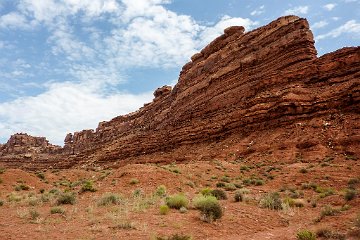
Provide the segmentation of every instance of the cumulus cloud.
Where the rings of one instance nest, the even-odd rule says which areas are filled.
[[[330,4],[327,4],[323,6],[326,10],[331,11],[335,8],[337,4],[333,3],[328,3]]]
[[[284,12],[284,15],[298,15],[307,14],[309,10],[309,7],[307,6],[300,6],[293,8],[289,9]]]
[[[317,29],[322,28],[328,25],[328,22],[323,20],[318,22],[317,22],[312,25],[312,27],[313,29]]]
[[[0,29],[3,28],[16,28],[27,29],[32,27],[36,24],[35,23],[34,21],[28,21],[25,16],[16,12],[10,12],[10,13],[0,16]]]
[[[224,29],[230,26],[244,26],[247,31],[253,28],[254,26],[258,25],[258,22],[250,20],[249,18],[233,18],[229,16],[226,15],[222,17],[220,21],[213,26],[204,28],[204,29],[200,34],[200,38],[202,42],[202,46],[208,43],[218,36],[222,34]]]
[[[126,93],[119,93],[108,95],[105,94],[96,87],[92,86],[91,82],[79,83],[63,82],[65,83],[54,83],[49,85],[47,91],[35,97],[26,97],[20,98],[14,101],[0,104],[0,136],[8,136],[17,132],[25,132],[37,136],[47,136],[53,143],[62,144],[66,133],[89,128],[95,128],[98,122],[110,119],[118,115],[124,114],[136,110],[145,103],[150,101],[152,97],[152,93],[144,93],[139,95]]]
[[[348,21],[344,24],[336,28],[325,34],[320,35],[316,37],[316,40],[319,40],[329,38],[336,38],[343,34],[352,34],[352,37],[356,38],[360,38],[360,23],[355,20],[352,20]]]
[[[0,20],[0,26],[8,28],[12,27],[21,29],[28,25],[27,31],[42,27],[50,33],[46,43],[51,50],[52,57],[64,59],[60,70],[66,71],[66,78],[59,82],[51,81],[41,85],[43,92],[38,95],[21,97],[13,101],[0,103],[0,136],[4,137],[17,132],[27,132],[34,135],[46,136],[53,142],[61,145],[66,133],[96,127],[98,122],[104,120],[133,111],[152,99],[152,93],[134,94],[121,91],[121,85],[126,80],[121,73],[132,68],[156,68],[181,67],[196,52],[222,33],[224,28],[234,25],[240,25],[250,30],[259,23],[247,18],[235,18],[228,16],[224,16],[217,22],[213,24],[207,24],[199,23],[189,16],[178,14],[165,8],[169,0],[64,0],[60,1],[54,0],[41,1],[35,0],[23,0],[18,2],[18,11]],[[93,22],[106,24],[110,29],[103,29]],[[77,21],[81,28],[75,28],[73,21]],[[25,73],[26,68],[19,69]],[[43,65],[39,62],[38,67]]]
[[[263,5],[261,6],[250,13],[251,16],[257,16],[263,14],[265,11],[265,6]]]

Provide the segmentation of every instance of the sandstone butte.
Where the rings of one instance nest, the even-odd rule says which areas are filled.
[[[128,163],[163,162],[208,160],[233,154],[239,157],[256,158],[269,154],[284,162],[301,157],[305,157],[310,160],[336,154],[359,156],[360,150],[360,47],[346,47],[318,58],[314,44],[314,39],[307,20],[296,16],[286,16],[278,19],[263,27],[244,33],[244,27],[232,27],[225,29],[224,34],[217,38],[198,53],[191,57],[191,61],[182,68],[178,82],[173,89],[167,86],[157,89],[152,102],[145,105],[137,111],[99,124],[96,130],[85,130],[66,135],[64,147],[52,145],[44,137],[33,137],[22,133],[13,135],[6,144],[0,145],[0,166],[32,170],[49,168],[92,167],[117,167]]]

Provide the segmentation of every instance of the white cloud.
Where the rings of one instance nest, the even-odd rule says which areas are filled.
[[[286,10],[284,13],[284,15],[298,15],[307,14],[309,9],[309,7],[307,6],[300,6],[290,9]]]
[[[16,132],[27,132],[34,135],[46,136],[53,142],[61,144],[67,132],[78,131],[87,128],[95,128],[99,122],[137,109],[152,98],[152,93],[134,94],[119,92],[118,87],[125,81],[121,73],[132,67],[150,67],[155,68],[180,67],[188,61],[191,56],[215,38],[223,33],[224,28],[235,25],[244,26],[248,31],[258,24],[250,19],[225,16],[212,25],[205,25],[198,22],[189,16],[175,13],[166,9],[163,5],[170,2],[169,0],[124,0],[120,1],[110,0],[49,0],[45,1],[33,0],[24,0],[19,2],[19,12],[2,21],[4,26],[22,28],[22,23],[30,27],[44,27],[50,34],[46,43],[56,58],[64,59],[63,67],[67,74],[63,82],[49,82],[43,86],[44,92],[36,96],[30,97],[22,97],[10,102],[0,103],[0,136],[8,136]],[[12,73],[19,76],[26,71],[26,63],[19,62],[19,72]],[[110,30],[105,30],[92,22],[102,21],[108,26],[112,26]],[[73,25],[74,20],[81,26],[81,31]],[[38,67],[43,66],[39,62]]]
[[[313,29],[317,29],[322,28],[328,25],[328,22],[323,20],[318,22],[317,22],[312,25],[311,28]]]
[[[327,4],[323,6],[326,10],[331,11],[335,8],[337,4],[333,3],[328,3],[330,4]]]
[[[341,26],[332,30],[329,32],[325,34],[320,35],[316,37],[316,40],[319,40],[329,38],[334,38],[338,37],[343,34],[352,34],[352,37],[355,38],[360,38],[360,23],[359,23],[355,20],[350,20]]]
[[[28,21],[25,16],[22,15],[16,12],[10,12],[10,13],[0,16],[0,28],[19,28],[23,29],[32,27],[35,23],[36,22],[28,22]]]
[[[84,129],[97,127],[97,123],[104,120],[109,120],[113,117],[133,111],[137,109],[152,98],[152,93],[144,93],[139,95],[124,93],[118,93],[110,95],[104,95],[88,83],[80,83],[76,84],[68,82],[64,83],[57,83],[51,84],[46,92],[35,97],[30,97],[20,98],[14,101],[0,104],[0,136],[9,136],[17,132],[26,132],[33,135],[40,136],[47,136],[50,141],[58,144],[62,144],[66,133],[77,131]]]
[[[213,26],[211,27],[207,27],[201,32],[200,37],[202,42],[202,46],[208,43],[218,36],[222,34],[224,29],[230,26],[244,26],[247,31],[251,29],[259,23],[255,22],[247,18],[233,18],[229,16],[223,16],[221,20]]]
[[[263,14],[265,11],[265,6],[263,5],[261,6],[250,13],[251,16],[257,16]]]

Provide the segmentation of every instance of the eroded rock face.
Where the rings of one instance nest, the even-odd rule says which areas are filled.
[[[8,154],[28,154],[35,153],[33,154],[40,153],[54,153],[59,152],[60,149],[61,151],[61,147],[59,146],[54,145],[50,144],[48,140],[44,137],[34,137],[29,135],[25,133],[18,133],[13,135],[12,135],[6,144],[0,146],[1,152],[1,154],[5,155]]]
[[[318,58],[312,33],[306,20],[295,16],[286,16],[278,19],[265,26],[246,33],[242,27],[232,27],[225,29],[224,34],[216,39],[198,53],[191,57],[191,61],[183,67],[177,85],[173,88],[165,86],[154,91],[155,100],[133,113],[115,118],[108,122],[101,122],[96,130],[87,130],[67,135],[62,153],[68,159],[66,165],[115,165],[131,161],[146,162],[206,159],[220,155],[228,148],[232,148],[239,156],[253,154],[257,151],[270,151],[283,153],[285,149],[306,150],[319,147],[324,154],[335,150],[358,155],[359,150],[360,68],[360,47],[345,48]],[[329,127],[324,128],[323,122],[337,123],[336,130]],[[270,143],[264,142],[263,138],[272,139]]]

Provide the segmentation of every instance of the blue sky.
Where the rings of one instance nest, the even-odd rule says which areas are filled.
[[[358,46],[360,41],[360,0],[315,1],[311,0],[296,1],[270,0],[255,1],[245,0],[68,0],[0,0],[0,142],[4,143],[10,135],[19,132],[25,132],[37,136],[45,136],[53,143],[62,144],[66,133],[97,127],[98,122],[134,111],[153,98],[152,93],[158,86],[175,84],[182,66],[198,51],[216,37],[221,34],[224,28],[233,25],[242,25],[249,31],[284,15],[294,14],[308,19],[314,34],[319,55],[347,46]]]

